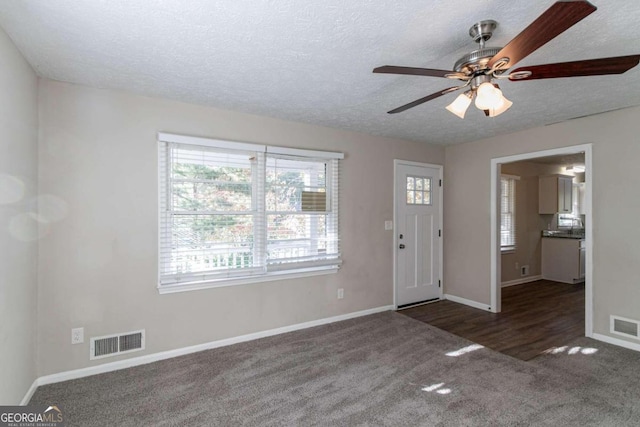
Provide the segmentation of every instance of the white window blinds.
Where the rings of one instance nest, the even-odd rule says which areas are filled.
[[[235,279],[303,269],[338,267],[340,263],[338,219],[339,169],[339,153],[328,153],[326,158],[319,157],[323,152],[312,151],[313,157],[305,157],[305,150],[283,149],[247,144],[238,144],[239,149],[233,149],[234,143],[214,140],[206,145],[183,143],[186,137],[174,138],[169,137],[161,138],[159,146],[160,241],[159,262],[160,285],[165,285]]]
[[[516,194],[515,190],[516,184],[516,177],[506,176],[501,176],[501,250],[514,250],[516,246],[516,234],[515,229],[516,225],[515,210],[515,202]]]

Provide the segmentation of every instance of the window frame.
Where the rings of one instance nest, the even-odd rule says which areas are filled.
[[[339,177],[340,161],[345,158],[343,153],[262,145],[172,134],[160,132],[157,139],[158,147],[158,246],[157,287],[160,294],[236,285],[265,282],[269,281],[336,273],[341,265],[339,218]],[[263,266],[253,267],[243,272],[242,268],[216,272],[212,270],[185,274],[187,280],[170,280],[175,274],[163,271],[167,246],[171,241],[167,234],[171,234],[171,221],[167,219],[174,211],[168,205],[172,188],[170,184],[171,160],[167,154],[176,144],[196,147],[201,146],[205,150],[241,152],[257,152],[264,163],[259,169],[262,175],[252,177],[252,188],[262,186],[262,199],[266,199],[267,174],[266,170],[268,158],[289,158],[300,161],[325,162],[327,171],[325,186],[327,195],[327,222],[332,221],[331,225],[336,237],[333,243],[334,252],[329,253],[325,258],[310,262],[283,261],[279,263],[267,260],[266,252],[268,244],[267,237],[268,226],[267,221],[269,213],[266,206],[266,200],[258,201],[253,208],[262,219],[259,230],[254,229],[253,235],[262,247],[257,251],[264,254]],[[187,279],[200,276],[196,281]],[[305,212],[300,215],[314,214]],[[256,269],[262,270],[256,273]]]
[[[432,206],[433,204],[432,196],[433,182],[432,177],[421,176],[415,175],[407,175],[407,179],[406,186],[405,190],[407,194],[407,198],[405,200],[405,204],[413,206]],[[422,184],[422,188],[417,188],[418,179]],[[409,179],[413,180],[412,188],[409,188]],[[428,195],[429,199],[427,203],[424,202],[425,198],[425,195]],[[410,202],[408,197],[411,192],[413,201]],[[420,202],[416,200],[419,193],[421,195]],[[426,188],[426,183],[428,183],[428,188]]]
[[[515,252],[517,248],[516,227],[517,222],[516,211],[516,203],[517,199],[516,195],[517,191],[516,184],[520,177],[515,175],[501,174],[500,179],[500,222],[500,250],[502,254]],[[511,228],[508,230],[511,236],[512,243],[507,245],[502,244],[502,228],[503,224],[502,217],[505,213],[503,211],[503,203],[502,184],[503,180],[507,180],[510,184],[510,192],[509,199],[510,210],[508,213],[511,218]]]

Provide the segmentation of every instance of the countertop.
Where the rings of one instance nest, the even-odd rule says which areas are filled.
[[[583,230],[566,231],[548,230],[542,230],[542,237],[552,238],[575,239],[581,240],[585,239],[585,235]]]

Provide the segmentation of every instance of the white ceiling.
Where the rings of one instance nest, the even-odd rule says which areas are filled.
[[[552,156],[535,158],[527,161],[535,163],[551,165],[571,165],[575,164],[580,165],[585,165],[585,153],[574,153],[576,154],[571,154]]]
[[[290,0],[154,0],[136,1],[25,0],[1,2],[0,23],[40,76],[57,80],[191,102],[257,114],[380,135],[441,144],[459,143],[640,104],[640,66],[622,75],[500,83],[505,96],[514,102],[514,106],[500,117],[489,119],[473,106],[463,121],[443,108],[457,96],[453,93],[397,115],[386,115],[386,111],[452,85],[450,80],[429,77],[371,74],[374,66],[396,65],[451,69],[457,58],[477,47],[468,35],[469,26],[482,19],[496,19],[500,24],[488,46],[503,46],[543,12],[554,1],[508,0],[374,0],[358,1],[328,0],[309,2]],[[599,10],[520,62],[519,66],[640,53],[640,3],[636,0],[592,0]]]

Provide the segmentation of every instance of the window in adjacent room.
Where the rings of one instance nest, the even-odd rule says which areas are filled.
[[[336,271],[340,264],[338,217],[339,161],[344,156],[340,153],[303,150],[160,134],[159,155],[160,176],[159,289],[169,291],[260,281],[285,274],[314,274]]]
[[[514,251],[516,247],[516,235],[515,228],[516,224],[515,205],[516,194],[515,192],[517,177],[506,175],[501,175],[501,249],[503,252],[508,251]]]

